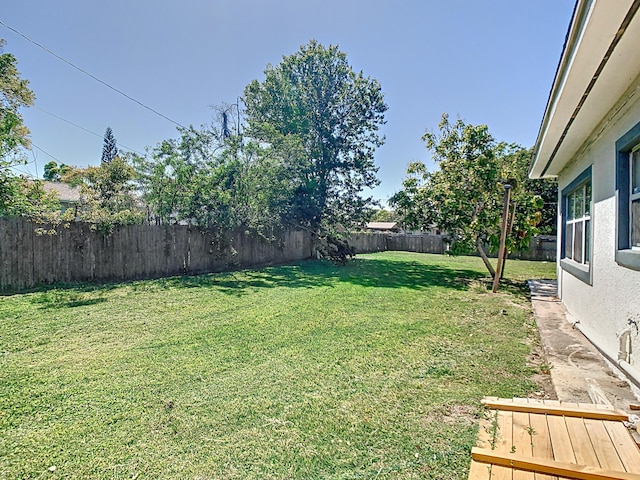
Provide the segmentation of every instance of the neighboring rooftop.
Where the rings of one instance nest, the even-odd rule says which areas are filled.
[[[387,231],[397,231],[400,229],[397,222],[367,222],[366,228],[370,230]]]
[[[43,181],[43,189],[48,193],[53,191],[57,193],[60,201],[63,202],[67,202],[71,203],[80,202],[81,198],[80,187],[73,187],[68,184],[60,182]]]

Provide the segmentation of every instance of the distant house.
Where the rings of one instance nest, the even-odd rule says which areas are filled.
[[[81,195],[79,187],[74,187],[62,182],[43,181],[43,188],[47,193],[54,192],[57,194],[63,212],[70,208],[75,208],[81,203]]]
[[[592,342],[640,387],[640,15],[639,0],[578,0],[537,139],[530,174],[531,178],[557,178],[559,187],[558,260],[558,276],[559,294],[570,316]]]
[[[373,232],[400,232],[400,227],[397,222],[369,222],[366,226],[366,230]]]

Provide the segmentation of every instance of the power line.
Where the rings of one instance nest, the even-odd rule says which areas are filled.
[[[103,138],[103,136],[82,126],[53,113],[45,110],[36,106],[32,108],[34,108],[42,112],[54,117],[71,125],[84,131],[94,135],[100,138]],[[140,155],[145,155],[145,154],[127,146],[123,144],[119,144],[119,146],[128,151],[136,153]]]
[[[42,152],[46,155],[55,160],[56,162],[61,163],[62,163],[60,160],[37,145],[35,143],[31,142],[32,145],[36,148]]]
[[[25,161],[24,163],[20,162],[16,163],[10,165],[9,168],[15,172],[22,175],[33,178],[33,173],[26,168],[31,164],[35,165],[36,175],[37,177],[37,161],[32,149],[30,151],[33,157],[33,161]]]
[[[24,34],[0,20],[0,24],[22,37],[31,43],[35,45],[72,67],[116,92],[146,109],[182,128],[186,128],[184,126],[145,104],[123,92],[78,66],[39,43],[33,40]]]

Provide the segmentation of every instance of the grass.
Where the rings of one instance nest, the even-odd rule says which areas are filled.
[[[402,478],[465,479],[484,396],[525,396],[536,388],[527,358],[537,335],[522,280],[554,276],[554,264],[514,261],[507,263],[508,284],[497,296],[489,293],[491,287],[480,259],[391,252],[361,256],[344,268],[317,260],[263,270],[97,286],[85,285],[0,297],[0,478],[102,478],[197,479],[304,478],[313,479]]]

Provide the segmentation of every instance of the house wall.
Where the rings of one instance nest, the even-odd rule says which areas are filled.
[[[592,166],[592,253],[590,265],[591,284],[586,283],[570,273],[558,263],[558,275],[560,296],[569,313],[601,348],[614,358],[618,358],[622,338],[631,340],[631,357],[629,362],[636,371],[640,373],[640,334],[637,323],[635,327],[629,320],[640,322],[640,271],[618,265],[615,260],[616,246],[616,180],[615,163],[616,155],[615,142],[640,121],[640,100],[636,100],[614,114],[608,124],[601,124],[572,162],[560,173],[558,180],[560,192],[588,167]],[[561,242],[558,242],[558,259],[561,259]],[[559,232],[564,219],[559,217]]]

